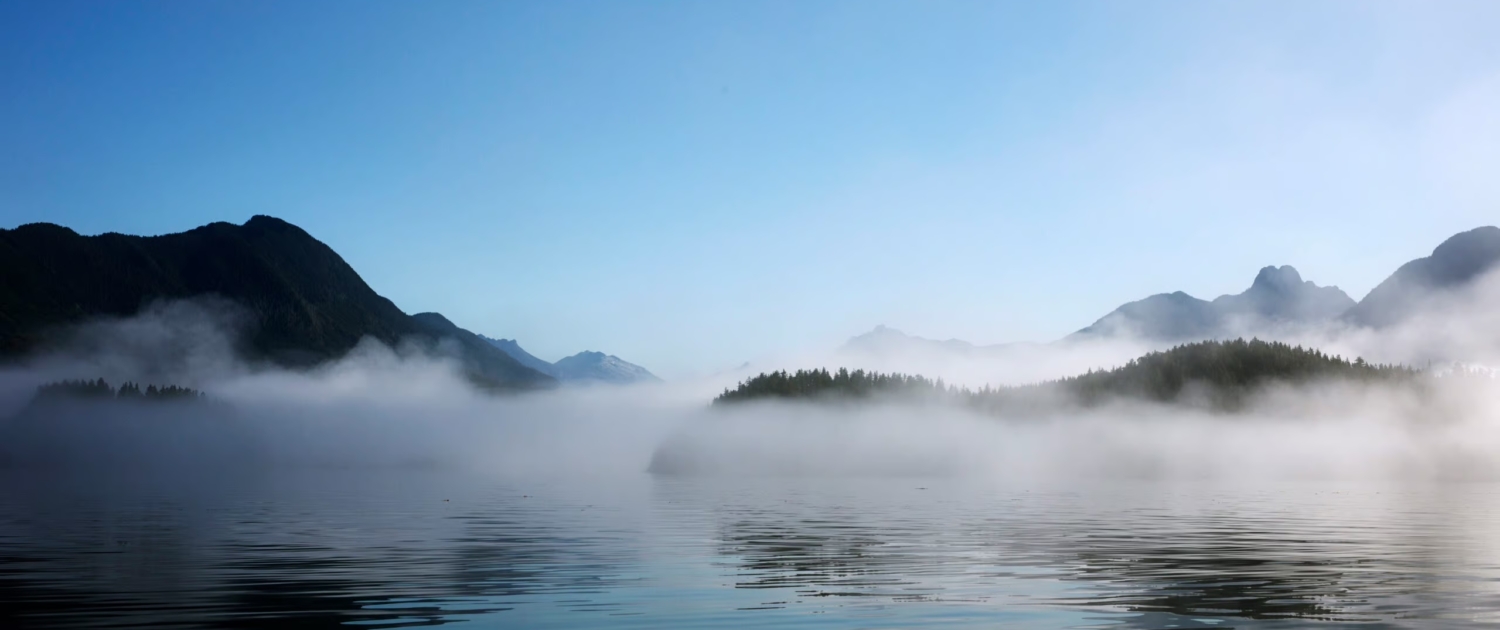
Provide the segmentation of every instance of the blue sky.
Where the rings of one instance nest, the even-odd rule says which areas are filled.
[[[0,2],[0,227],[50,220],[84,232],[164,233],[267,213],[297,223],[336,249],[378,290],[409,312],[436,310],[478,333],[513,338],[549,361],[587,348],[608,351],[672,377],[707,372],[769,355],[832,345],[881,323],[926,336],[992,342],[1059,338],[1128,300],[1175,289],[1207,298],[1243,289],[1264,264],[1293,264],[1309,279],[1361,296],[1396,267],[1460,230],[1495,222],[1500,202],[1500,2],[378,2],[119,2]]]

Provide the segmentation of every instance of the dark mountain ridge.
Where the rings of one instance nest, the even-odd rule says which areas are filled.
[[[343,356],[366,336],[391,345],[410,338],[430,345],[452,338],[474,382],[493,388],[526,388],[551,385],[555,379],[525,366],[440,317],[411,317],[373,290],[336,252],[294,224],[259,214],[242,225],[218,222],[180,233],[146,237],[111,233],[88,237],[54,224],[30,224],[0,231],[0,358],[15,359],[65,342],[61,334],[68,326],[101,317],[130,317],[154,301],[217,296],[244,308],[250,320],[238,347],[246,358],[291,367],[306,367]]]
[[[1500,261],[1500,227],[1486,226],[1454,235],[1436,247],[1430,256],[1413,260],[1403,265],[1378,285],[1363,299],[1343,315],[1343,319],[1352,324],[1378,328],[1398,323],[1421,311],[1435,295],[1465,286],[1497,266]]]

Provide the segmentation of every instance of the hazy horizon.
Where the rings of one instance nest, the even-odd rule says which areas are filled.
[[[0,102],[0,227],[47,220],[87,233],[160,234],[267,213],[300,225],[343,255],[371,286],[409,312],[437,311],[476,333],[515,339],[544,359],[601,349],[669,377],[702,374],[802,348],[833,346],[880,323],[922,337],[987,343],[1055,340],[1130,300],[1178,289],[1204,299],[1243,290],[1263,265],[1293,265],[1308,279],[1360,297],[1397,267],[1457,232],[1492,223],[1500,191],[1490,173],[1500,141],[1500,42],[1492,34],[1500,6],[1485,2],[1397,3],[964,3],[554,4],[349,2],[164,5],[16,2],[0,6],[0,81],[14,97]]]

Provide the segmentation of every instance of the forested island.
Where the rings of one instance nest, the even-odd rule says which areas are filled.
[[[33,396],[11,419],[20,422],[37,422],[56,416],[55,412],[61,409],[85,406],[92,409],[111,409],[138,408],[143,411],[181,406],[189,402],[191,407],[211,411],[210,416],[220,417],[230,409],[228,404],[196,389],[169,384],[141,384],[128,381],[114,387],[103,378],[92,380],[64,380],[43,384],[37,387]],[[103,413],[96,416],[107,418],[111,414]]]
[[[266,452],[251,424],[243,420],[230,403],[196,389],[170,384],[142,384],[128,381],[115,386],[101,378],[92,380],[67,380],[38,385],[34,396],[13,416],[0,418],[0,469],[109,470],[111,474],[169,470],[218,470],[263,465]]]
[[[785,399],[850,400],[899,397],[941,399],[993,411],[1061,404],[1092,406],[1116,399],[1162,402],[1189,402],[1218,409],[1232,410],[1241,407],[1250,393],[1275,383],[1300,384],[1330,380],[1381,381],[1408,381],[1420,372],[1406,366],[1370,364],[1361,358],[1350,360],[1310,348],[1269,341],[1237,339],[1184,344],[1165,351],[1152,352],[1115,368],[1029,385],[968,389],[918,375],[823,369],[763,373],[726,390],[712,402],[717,406],[758,400]]]
[[[198,390],[169,384],[159,387],[150,383],[143,389],[139,384],[128,381],[115,388],[102,378],[93,381],[85,380],[67,380],[44,384],[37,388],[34,401],[58,400],[69,399],[97,400],[108,399],[135,400],[193,400],[205,398],[207,394]]]

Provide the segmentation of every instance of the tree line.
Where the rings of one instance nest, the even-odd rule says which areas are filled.
[[[1188,391],[1202,395],[1201,402],[1215,408],[1232,409],[1242,406],[1250,393],[1273,382],[1300,383],[1330,379],[1370,381],[1411,380],[1419,371],[1405,366],[1369,363],[1360,358],[1350,360],[1311,348],[1270,341],[1237,339],[1183,344],[1168,350],[1148,353],[1112,370],[1091,370],[1085,374],[1023,386],[984,387],[976,390],[949,385],[940,380],[898,373],[819,369],[762,373],[726,390],[713,400],[716,405],[771,398],[868,398],[874,396],[921,396],[948,399],[991,410],[1065,402],[1089,406],[1117,398],[1167,402],[1179,401]]]
[[[143,390],[140,384],[132,382],[123,382],[118,388],[112,387],[103,377],[96,380],[65,380],[41,385],[37,388],[35,400],[82,399],[98,400],[103,399],[129,400],[133,399],[159,401],[168,400],[197,400],[206,398],[206,394],[199,390],[171,385],[157,386],[149,383]]]
[[[798,370],[793,373],[782,371],[763,373],[739,384],[736,388],[726,390],[714,400],[715,404],[728,403],[765,398],[806,398],[835,396],[852,397],[866,397],[878,394],[920,394],[953,393],[959,390],[945,385],[941,379],[933,380],[917,375],[871,372],[841,368],[833,373],[826,369]]]

